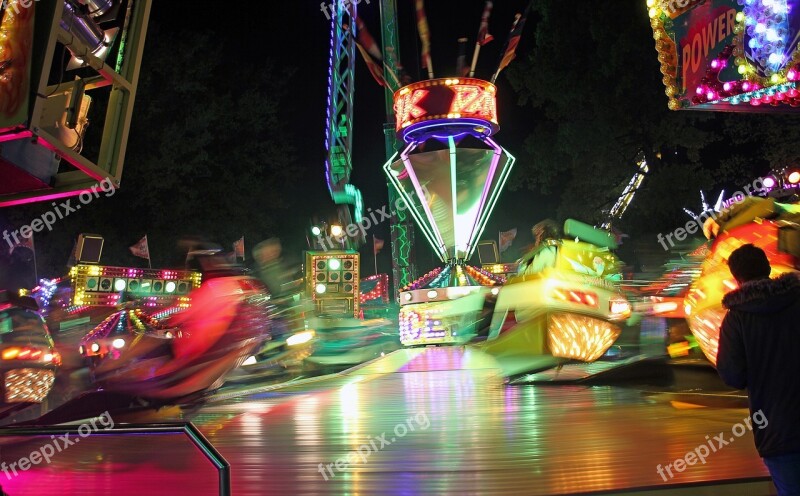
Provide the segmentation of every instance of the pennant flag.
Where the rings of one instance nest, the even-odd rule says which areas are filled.
[[[380,66],[376,64],[370,55],[364,47],[359,43],[355,43],[358,49],[366,63],[371,74],[378,84],[383,87],[387,87],[388,86],[383,73]]]
[[[355,44],[366,63],[370,72],[379,85],[386,87],[390,87],[384,75],[384,69],[392,78],[397,85],[391,89],[398,89],[401,85],[397,76],[391,68],[384,62],[384,58],[380,48],[365,26],[364,22],[360,18],[356,18],[357,37]],[[376,63],[374,59],[376,59],[383,64]],[[346,25],[344,29],[349,29]]]
[[[146,259],[150,261],[149,246],[148,248],[147,234],[141,240],[134,245],[129,248],[132,254],[137,257]]]
[[[422,67],[428,69],[429,75],[432,79],[432,74],[433,70],[431,66],[431,51],[430,32],[424,6],[424,0],[416,0],[416,9],[418,29],[419,34],[422,45]]]
[[[243,260],[245,259],[245,248],[244,235],[240,239],[233,243],[233,248],[235,257],[240,258]]]
[[[689,256],[696,257],[700,257],[705,258],[711,254],[711,251],[707,243],[703,243],[696,249],[689,254]]]
[[[489,22],[491,14],[493,7],[493,2],[487,0],[486,5],[484,11],[482,15],[480,27],[477,42],[479,45],[483,46],[494,40],[494,38],[489,32]]]
[[[523,14],[517,14],[505,48],[504,53],[497,70],[492,80],[493,83],[502,71],[516,58],[516,51],[518,46],[526,23],[527,17],[533,5],[533,0],[531,1]]]
[[[384,57],[379,46],[367,29],[365,24],[361,18],[357,16],[356,20],[357,34],[357,40],[369,53],[375,60],[383,61]]]
[[[469,77],[474,77],[480,52],[482,47],[492,41],[494,38],[489,32],[489,21],[493,7],[493,2],[488,0],[487,0],[485,6],[482,16],[472,62],[468,73]]]
[[[382,240],[373,236],[373,244],[374,254],[376,255],[381,251],[384,246],[384,240]]]
[[[513,241],[517,235],[517,228],[504,232],[501,232],[499,236],[499,250],[501,253],[507,250],[511,246]]]

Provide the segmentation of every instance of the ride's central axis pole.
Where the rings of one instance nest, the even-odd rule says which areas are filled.
[[[398,210],[396,206],[400,196],[391,184],[387,184],[389,193],[389,203],[392,215],[391,220],[391,241],[394,289],[393,296],[396,301],[398,288],[406,286],[416,279],[416,270],[413,258],[414,249],[414,227],[408,210]],[[402,79],[399,46],[399,35],[396,0],[380,0],[383,51],[386,62],[384,67],[386,80],[390,80],[392,71]],[[394,95],[389,87],[385,92],[387,123],[384,127],[387,160],[391,159],[397,151],[397,140],[395,127],[394,106]]]

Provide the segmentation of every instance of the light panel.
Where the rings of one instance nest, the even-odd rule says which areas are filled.
[[[335,315],[355,317],[359,315],[361,299],[360,294],[360,253],[352,251],[329,251],[325,252],[306,252],[305,261],[305,290],[314,303],[318,313],[328,315]]]
[[[593,362],[600,358],[614,343],[621,333],[621,329],[615,325],[606,321],[582,315],[570,313],[554,313],[548,316],[548,347],[554,357],[572,359],[587,362]]]
[[[144,306],[153,307],[173,304],[178,297],[187,295],[200,286],[202,276],[198,272],[116,267],[80,264],[71,269],[70,274],[73,293],[72,305],[85,306],[115,306],[123,301],[140,300]]]

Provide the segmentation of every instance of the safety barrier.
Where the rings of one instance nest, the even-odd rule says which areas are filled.
[[[125,424],[105,430],[98,430],[92,433],[93,436],[104,435],[153,434],[185,434],[192,442],[218,470],[219,476],[219,496],[231,496],[231,487],[230,464],[216,449],[197,428],[192,422],[187,423],[133,424]],[[15,437],[61,435],[69,434],[79,435],[79,425],[60,425],[56,426],[42,426],[6,427],[0,428],[0,437]]]

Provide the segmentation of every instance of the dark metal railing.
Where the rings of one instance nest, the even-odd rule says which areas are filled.
[[[230,464],[196,427],[192,422],[186,423],[134,424],[125,424],[108,429],[92,431],[92,436],[101,435],[150,434],[185,434],[217,469],[219,474],[219,496],[231,496],[231,487]],[[60,435],[69,434],[80,435],[79,430],[80,425],[60,425],[58,426],[44,426],[6,427],[0,428],[0,437],[14,437]]]

